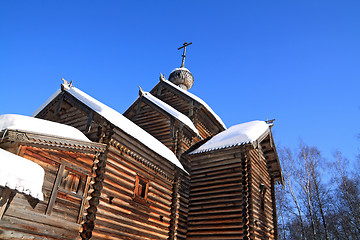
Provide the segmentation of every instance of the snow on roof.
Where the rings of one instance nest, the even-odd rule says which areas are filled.
[[[45,173],[43,168],[37,164],[27,159],[26,159],[0,148],[0,186],[9,188],[31,196],[40,200],[44,200],[43,199],[42,187]]]
[[[192,131],[198,135],[200,135],[198,131],[191,120],[185,115],[181,113],[166,103],[157,98],[150,93],[149,92],[145,92],[141,90],[142,96],[144,97],[153,103],[167,112],[190,128]]]
[[[62,84],[62,89],[70,94],[87,106],[93,110],[119,128],[142,143],[150,149],[171,162],[186,172],[180,162],[172,151],[151,135],[130,120],[128,119],[118,112],[97,100],[83,92],[75,87]],[[39,112],[43,109],[38,109],[37,112]],[[57,96],[53,96],[54,99]],[[49,99],[51,100],[48,103],[53,99]]]
[[[261,136],[269,131],[271,124],[267,124],[266,122],[257,120],[258,121],[253,121],[233,126],[226,130],[217,134],[211,139],[207,142],[195,150],[188,154],[193,154],[211,151],[230,147],[237,146],[249,143],[252,143],[258,140]]]
[[[206,103],[201,99],[195,95],[186,90],[183,89],[177,86],[168,80],[165,79],[165,78],[161,80],[163,81],[171,86],[185,94],[202,105],[203,106],[211,113],[220,125],[222,125],[224,129],[227,129],[225,125],[221,119]],[[176,70],[175,68],[174,72]]]
[[[28,131],[42,134],[55,136],[65,138],[90,142],[90,141],[82,132],[75,128],[70,126],[50,121],[32,117],[14,114],[5,114],[0,116],[0,130],[8,129],[11,130],[17,130]]]

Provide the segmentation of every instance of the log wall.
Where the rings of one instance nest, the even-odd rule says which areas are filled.
[[[190,159],[192,167],[187,239],[191,240],[209,239],[210,235],[212,240],[233,239],[276,239],[276,225],[274,225],[274,210],[276,212],[274,200],[273,181],[270,176],[264,156],[261,150],[251,148],[241,147],[230,148],[201,154],[190,155]]]
[[[209,239],[210,235],[212,240],[237,239],[243,239],[243,202],[244,192],[242,187],[243,175],[242,167],[243,155],[238,148],[233,150],[219,151],[203,154],[191,155],[192,172],[191,173],[191,187],[189,209],[188,226],[187,239]]]
[[[176,238],[173,239],[184,240],[185,240],[188,229],[188,215],[189,209],[190,187],[190,177],[187,175],[183,175],[179,177],[180,182],[179,183],[179,201],[178,216]]]
[[[105,177],[101,197],[95,222],[95,226],[92,239],[167,239],[169,232],[172,198],[172,194],[173,182],[169,179],[156,173],[139,162],[128,153],[112,146],[110,146],[106,166]],[[138,202],[134,197],[134,193],[136,180],[136,176],[140,176],[149,181],[147,202]]]

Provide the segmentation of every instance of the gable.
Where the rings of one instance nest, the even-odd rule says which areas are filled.
[[[155,138],[118,112],[95,99],[78,89],[69,84],[62,84],[62,91],[47,101],[47,105],[38,110],[34,113],[37,117],[44,118],[53,118],[49,120],[59,121],[75,127],[85,133],[88,137],[94,141],[100,140],[99,132],[101,127],[110,124],[110,126],[119,130],[137,141],[137,143],[143,146],[158,155],[166,159],[173,164],[181,169],[183,169],[182,165],[173,153],[165,146]],[[57,113],[62,112],[62,114]]]
[[[155,96],[162,101],[165,102],[177,110],[190,118],[199,132],[202,138],[206,138],[213,135],[218,133],[226,129],[225,125],[220,118],[203,100],[191,93],[179,87],[167,80],[161,75],[160,82],[149,92]]]

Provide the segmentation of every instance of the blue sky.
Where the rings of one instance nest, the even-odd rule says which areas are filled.
[[[171,71],[181,65],[181,51],[176,50],[185,41],[194,43],[187,49],[186,67],[194,74],[195,83],[190,91],[206,101],[223,120],[228,127],[240,123],[253,120],[276,119],[273,130],[276,144],[296,148],[301,138],[306,144],[318,146],[324,156],[329,158],[336,149],[352,160],[359,153],[360,113],[360,1],[264,1],[98,1],[21,1],[1,0],[0,5],[0,78],[2,102],[0,106],[0,114],[11,113],[30,115],[54,92],[60,87],[61,79],[73,80],[75,86],[122,113],[128,108],[138,95],[138,85],[148,92],[157,83],[160,71],[168,78]]]

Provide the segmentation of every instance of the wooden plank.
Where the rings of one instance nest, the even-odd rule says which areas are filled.
[[[7,207],[8,207],[9,200],[12,193],[12,192],[13,191],[6,187],[1,187],[2,189],[0,197],[0,220],[1,220],[5,212]]]
[[[80,224],[82,220],[84,211],[85,205],[87,199],[89,187],[91,179],[91,177],[89,176],[87,176],[85,186],[84,191],[81,202],[80,207],[78,214],[77,223],[79,223]]]

